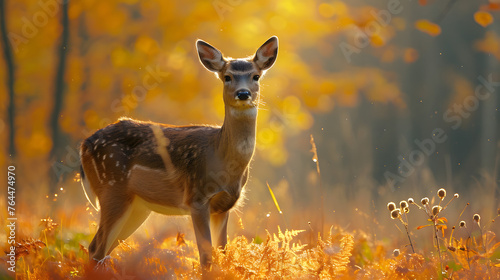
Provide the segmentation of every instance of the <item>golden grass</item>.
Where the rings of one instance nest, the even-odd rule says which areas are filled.
[[[394,211],[398,206],[399,214],[391,221],[392,213],[384,209],[383,203],[378,203],[377,211],[366,217],[366,223],[376,230],[368,232],[346,226],[333,225],[324,235],[318,233],[311,227],[307,231],[284,229],[271,225],[262,238],[243,230],[243,223],[251,211],[245,211],[245,217],[234,217],[233,225],[239,224],[240,232],[230,240],[225,249],[213,250],[213,269],[206,275],[208,279],[474,279],[500,279],[500,242],[493,231],[495,217],[489,218],[474,215],[465,195],[445,199],[440,189],[436,197],[431,197],[422,204],[420,199],[403,201],[390,207]],[[83,207],[76,207],[70,203],[67,211],[53,210],[51,218],[37,213],[32,213],[24,207],[20,210],[16,249],[17,260],[16,275],[9,273],[5,261],[0,264],[0,279],[76,279],[202,279],[194,237],[185,238],[184,232],[164,234],[150,234],[146,225],[146,236],[134,235],[115,249],[108,260],[97,271],[89,265],[87,247],[95,232],[95,216]],[[359,220],[364,216],[345,208],[343,215]],[[9,244],[4,243],[2,249],[7,253]],[[392,232],[394,225],[399,228],[399,233]],[[276,199],[269,203],[277,205]],[[401,237],[394,239],[394,235]]]
[[[324,238],[318,234],[315,246],[302,243],[296,239],[304,232],[300,230],[282,230],[278,227],[277,232],[267,233],[267,238],[261,242],[241,236],[234,237],[224,249],[213,250],[213,268],[207,276],[211,279],[457,279],[500,279],[500,263],[496,260],[500,255],[499,246],[494,233],[486,231],[483,236],[474,236],[466,240],[462,239],[443,240],[440,250],[443,255],[441,261],[436,254],[413,253],[404,248],[400,255],[394,254],[382,243],[361,232],[346,232],[338,228],[332,227],[328,236]],[[191,240],[185,240],[183,234],[153,241],[148,244],[131,241],[123,242],[102,267],[95,270],[88,265],[88,251],[81,243],[87,243],[91,236],[77,233],[72,233],[73,239],[60,240],[60,227],[50,219],[44,219],[41,223],[41,229],[37,238],[24,239],[15,246],[18,258],[16,279],[200,279],[201,275],[195,243]],[[2,264],[1,279],[15,279],[6,270],[5,264]],[[443,274],[439,275],[441,263],[445,264]],[[432,243],[432,237],[430,233],[428,238]]]

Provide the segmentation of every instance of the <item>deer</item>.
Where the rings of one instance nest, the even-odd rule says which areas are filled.
[[[99,224],[95,235],[88,248],[90,261],[98,264],[107,258],[120,241],[125,240],[139,228],[152,212],[168,215],[191,215],[199,256],[200,264],[204,269],[212,266],[212,244],[223,249],[227,243],[227,224],[230,210],[236,208],[243,199],[245,186],[248,180],[250,164],[255,151],[257,118],[260,96],[260,82],[262,77],[276,62],[278,51],[278,38],[273,36],[260,46],[253,56],[239,59],[224,57],[219,50],[202,40],[196,40],[196,48],[200,62],[207,70],[216,74],[223,84],[222,98],[224,103],[225,113],[222,126],[202,125],[180,126],[123,118],[97,131],[81,142],[80,153],[81,164],[80,168],[81,182],[86,198],[100,213]]]

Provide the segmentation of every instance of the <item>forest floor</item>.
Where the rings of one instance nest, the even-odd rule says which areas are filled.
[[[318,234],[307,244],[303,243],[304,230],[283,230],[279,227],[262,238],[256,237],[252,239],[239,235],[231,239],[224,252],[220,250],[213,250],[213,263],[211,271],[207,273],[208,279],[500,279],[500,245],[494,233],[487,228],[494,220],[481,224],[480,216],[474,216],[471,224],[459,223],[455,229],[441,213],[448,206],[442,198],[436,206],[430,208],[429,201],[416,202],[412,200],[388,206],[392,212],[388,212],[397,224],[408,243],[398,249],[392,250],[389,242],[383,239],[377,240],[371,235],[356,230],[348,231],[333,225],[325,236]],[[79,230],[66,227],[50,218],[44,218],[37,224],[22,224],[25,233],[27,227],[31,233],[17,238],[15,246],[6,245],[2,248],[6,254],[0,268],[0,279],[201,279],[202,273],[199,265],[197,248],[193,240],[188,240],[182,232],[172,236],[142,240],[133,237],[122,243],[97,269],[90,266],[87,246],[92,238],[92,234],[84,234]],[[427,222],[415,229],[408,227],[407,206],[414,211],[423,211],[429,215]],[[429,231],[428,240],[431,250],[423,250],[412,243],[412,232],[425,228]],[[9,272],[9,253],[13,248],[15,252],[16,273]],[[458,237],[458,231],[466,232]]]

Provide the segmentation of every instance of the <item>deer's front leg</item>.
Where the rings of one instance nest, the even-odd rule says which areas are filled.
[[[212,214],[211,217],[210,222],[210,226],[215,245],[216,247],[220,247],[224,248],[227,243],[227,225],[229,213],[229,211],[225,211],[227,212]]]
[[[212,260],[212,248],[211,241],[210,224],[210,220],[209,205],[207,204],[200,207],[191,207],[191,215],[196,238],[198,249],[199,251],[200,263],[203,269],[209,268],[211,264]]]

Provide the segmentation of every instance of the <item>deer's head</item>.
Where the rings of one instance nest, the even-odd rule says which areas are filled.
[[[210,71],[215,72],[224,85],[223,98],[226,108],[237,112],[252,109],[256,112],[259,100],[259,82],[265,71],[272,67],[277,58],[278,46],[278,38],[273,36],[264,43],[256,52],[252,57],[240,59],[225,58],[220,51],[202,40],[197,40],[197,48],[200,60],[204,67]],[[247,114],[237,114],[242,116]]]

